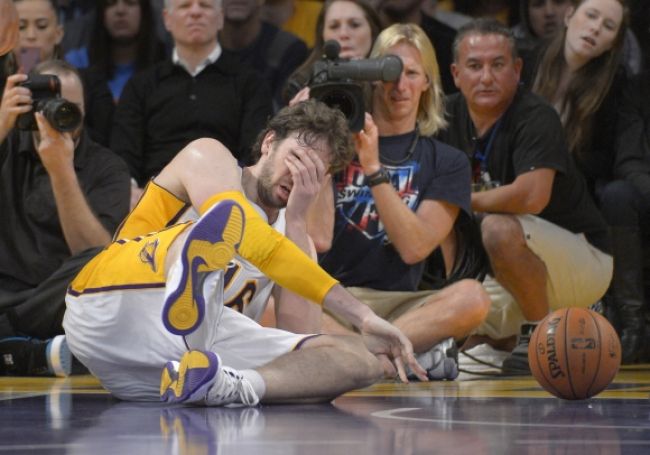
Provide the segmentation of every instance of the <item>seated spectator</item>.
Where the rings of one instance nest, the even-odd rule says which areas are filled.
[[[626,80],[624,69],[618,65],[621,60],[625,32],[624,9],[620,0],[582,0],[568,11],[567,24],[545,50],[536,71],[533,90],[553,105],[560,116],[568,139],[570,153],[578,168],[586,178],[588,185],[610,228],[614,261],[614,276],[605,302],[612,310],[611,315],[621,337],[623,363],[633,363],[638,356],[641,346],[643,291],[642,266],[642,239],[640,227],[642,206],[639,194],[630,182],[616,179],[613,172],[616,149],[616,131],[618,106]]]
[[[379,12],[385,25],[389,25],[395,23],[414,23],[419,25],[424,31],[433,45],[435,50],[440,69],[440,75],[443,91],[448,94],[457,91],[451,75],[450,67],[453,60],[452,55],[452,48],[453,42],[456,32],[453,28],[442,22],[422,12],[422,7],[425,0],[375,0]]]
[[[490,261],[494,279],[488,277],[484,283],[493,301],[486,322],[475,331],[496,341],[520,333],[517,345],[502,366],[507,374],[530,374],[527,355],[528,341],[537,323],[553,310],[563,307],[587,307],[595,303],[605,294],[612,275],[612,258],[609,253],[607,226],[590,195],[586,183],[569,155],[560,118],[550,105],[536,95],[519,89],[521,65],[511,31],[494,20],[478,19],[461,28],[455,42],[452,72],[460,92],[448,98],[449,126],[440,136],[443,141],[464,151],[472,163],[474,183],[482,190],[471,193],[472,210],[484,215],[480,226],[484,245]]]
[[[20,39],[19,46],[14,51],[14,57],[3,70],[3,76],[0,80],[0,84],[3,88],[7,76],[20,71],[27,73],[35,63],[55,58],[63,58],[60,43],[65,33],[56,16],[56,0],[17,0],[15,4],[20,18]],[[86,111],[85,121],[87,130],[93,139],[103,145],[107,145],[112,119],[113,106],[110,93],[104,83],[97,83],[97,78],[82,73]]]
[[[329,40],[336,40],[341,46],[339,57],[349,59],[367,58],[375,38],[381,30],[381,22],[378,15],[366,0],[328,0],[324,4],[317,21],[315,40],[316,44],[306,61],[296,70],[287,83],[283,97],[286,102],[295,102],[309,97],[309,93],[306,87],[311,77],[314,63],[323,58],[323,44]],[[302,92],[298,98],[294,98],[301,90]]]
[[[70,373],[70,356],[63,338],[62,319],[65,308],[64,297],[70,281],[87,261],[102,247],[108,244],[114,231],[128,211],[129,179],[128,170],[122,160],[90,139],[81,124],[69,132],[59,132],[41,112],[32,113],[32,92],[20,84],[28,79],[26,75],[16,74],[8,78],[0,107],[0,206],[3,221],[0,225],[0,310],[0,374],[16,375],[49,374],[66,375]],[[62,97],[77,106],[83,116],[84,102],[81,81],[75,69],[64,61],[50,60],[37,65],[33,73],[55,75],[60,79]],[[38,130],[22,130],[15,126],[19,116],[34,115]]]
[[[550,40],[563,28],[565,15],[567,11],[572,5],[572,0],[521,0],[520,5],[520,22],[513,27],[513,32],[518,45],[518,50],[535,47],[540,40]]]
[[[435,51],[423,30],[414,24],[394,24],[379,34],[370,55],[374,58],[392,54],[400,57],[405,67],[398,81],[374,84],[372,94],[372,118],[369,114],[357,141],[357,157],[344,171],[334,175],[335,194],[328,188],[319,200],[320,209],[316,213],[334,216],[334,228],[326,232],[312,232],[314,236],[326,236],[332,247],[319,258],[321,265],[378,315],[391,321],[412,341],[419,360],[431,379],[454,379],[457,374],[455,339],[462,339],[484,320],[489,304],[488,296],[476,280],[463,280],[439,291],[417,291],[426,259],[450,233],[460,212],[470,213],[470,166],[461,152],[430,137],[445,125],[442,93]],[[334,333],[343,331],[340,321],[325,317],[323,331]],[[322,221],[318,226],[332,226]]]
[[[149,67],[164,57],[164,45],[156,39],[150,0],[100,0],[97,4],[97,9],[89,45],[67,51],[64,58],[78,68],[91,68],[102,76],[108,83],[114,102],[118,101],[123,88],[127,81],[135,72]]]
[[[224,27],[219,34],[219,39],[226,53],[232,54],[242,62],[254,68],[269,84],[273,96],[274,110],[278,110],[283,104],[281,94],[283,88],[288,78],[297,67],[305,61],[309,52],[304,42],[292,34],[284,31],[268,22],[262,20],[261,11],[263,2],[256,0],[248,0],[244,2],[237,0],[222,0],[224,13]]]
[[[573,0],[520,0],[520,22],[513,27],[513,33],[517,42],[518,52],[523,61],[522,79],[526,84],[531,81],[538,56],[539,48],[545,42],[550,40],[564,28],[564,20],[568,9],[572,6]]]
[[[116,110],[111,140],[111,148],[125,159],[138,186],[142,187],[151,177],[155,175],[191,140],[201,137],[217,138],[228,147],[241,163],[250,162],[250,147],[272,111],[270,95],[265,83],[253,70],[240,65],[235,58],[224,53],[216,37],[223,22],[221,0],[169,0],[164,11],[165,23],[175,42],[173,56],[133,76],[126,84]]]

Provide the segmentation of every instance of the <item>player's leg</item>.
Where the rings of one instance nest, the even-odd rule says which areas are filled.
[[[347,336],[328,336],[324,335],[307,339],[301,348],[278,358],[257,370],[264,379],[267,387],[263,402],[274,402],[321,401],[332,399],[348,391],[368,386],[383,377],[383,367],[379,360],[367,350],[361,338],[355,335]]]
[[[328,336],[324,335],[306,339],[300,349],[285,354],[254,370],[236,370],[223,365],[220,357],[212,351],[190,351],[184,355],[179,363],[169,362],[163,371],[161,382],[161,396],[164,401],[202,404],[213,406],[233,404],[254,405],[260,401],[266,403],[320,402],[330,400],[348,391],[368,386],[382,377],[383,371],[379,360],[366,349],[361,339],[356,336]]]

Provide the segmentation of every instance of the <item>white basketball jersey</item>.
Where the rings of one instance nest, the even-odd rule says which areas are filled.
[[[274,283],[253,265],[241,257],[236,256],[226,270],[224,278],[224,304],[232,309],[245,315],[254,320],[259,321],[263,314],[273,288]],[[272,227],[284,236],[286,226],[285,209],[281,209],[275,222]],[[182,220],[195,220],[199,218],[198,213],[192,209],[184,216]],[[268,220],[267,216],[259,206],[249,201],[264,220]]]

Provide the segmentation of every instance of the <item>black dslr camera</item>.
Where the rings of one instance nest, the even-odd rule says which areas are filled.
[[[310,91],[310,97],[323,102],[329,106],[337,108],[342,111],[348,121],[351,131],[356,132],[364,128],[365,106],[362,86],[357,81],[394,81],[400,78],[403,65],[401,59],[394,55],[388,55],[381,58],[373,59],[348,60],[339,58],[340,46],[336,40],[329,40],[323,45],[324,59],[315,62],[309,83]]]
[[[82,119],[82,115],[78,106],[61,97],[61,84],[59,78],[54,75],[31,74],[28,79],[19,85],[30,89],[33,102],[33,107],[31,111],[18,116],[16,123],[16,127],[21,130],[38,130],[34,112],[41,112],[45,117],[53,128],[60,132],[69,132],[75,130],[81,123]]]

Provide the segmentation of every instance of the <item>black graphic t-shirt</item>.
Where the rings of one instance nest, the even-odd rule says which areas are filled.
[[[335,218],[334,235],[331,249],[320,257],[320,265],[345,286],[367,287],[381,290],[408,291],[416,290],[422,275],[424,262],[413,265],[404,263],[392,244],[379,217],[370,188],[365,183],[365,178],[361,165],[355,160],[343,171],[334,176],[335,193]],[[470,214],[470,166],[463,153],[429,137],[419,137],[410,157],[408,153],[415,138],[415,132],[394,136],[380,137],[379,146],[382,163],[391,176],[391,183],[410,210],[416,211],[423,200],[429,199],[453,204]]]

